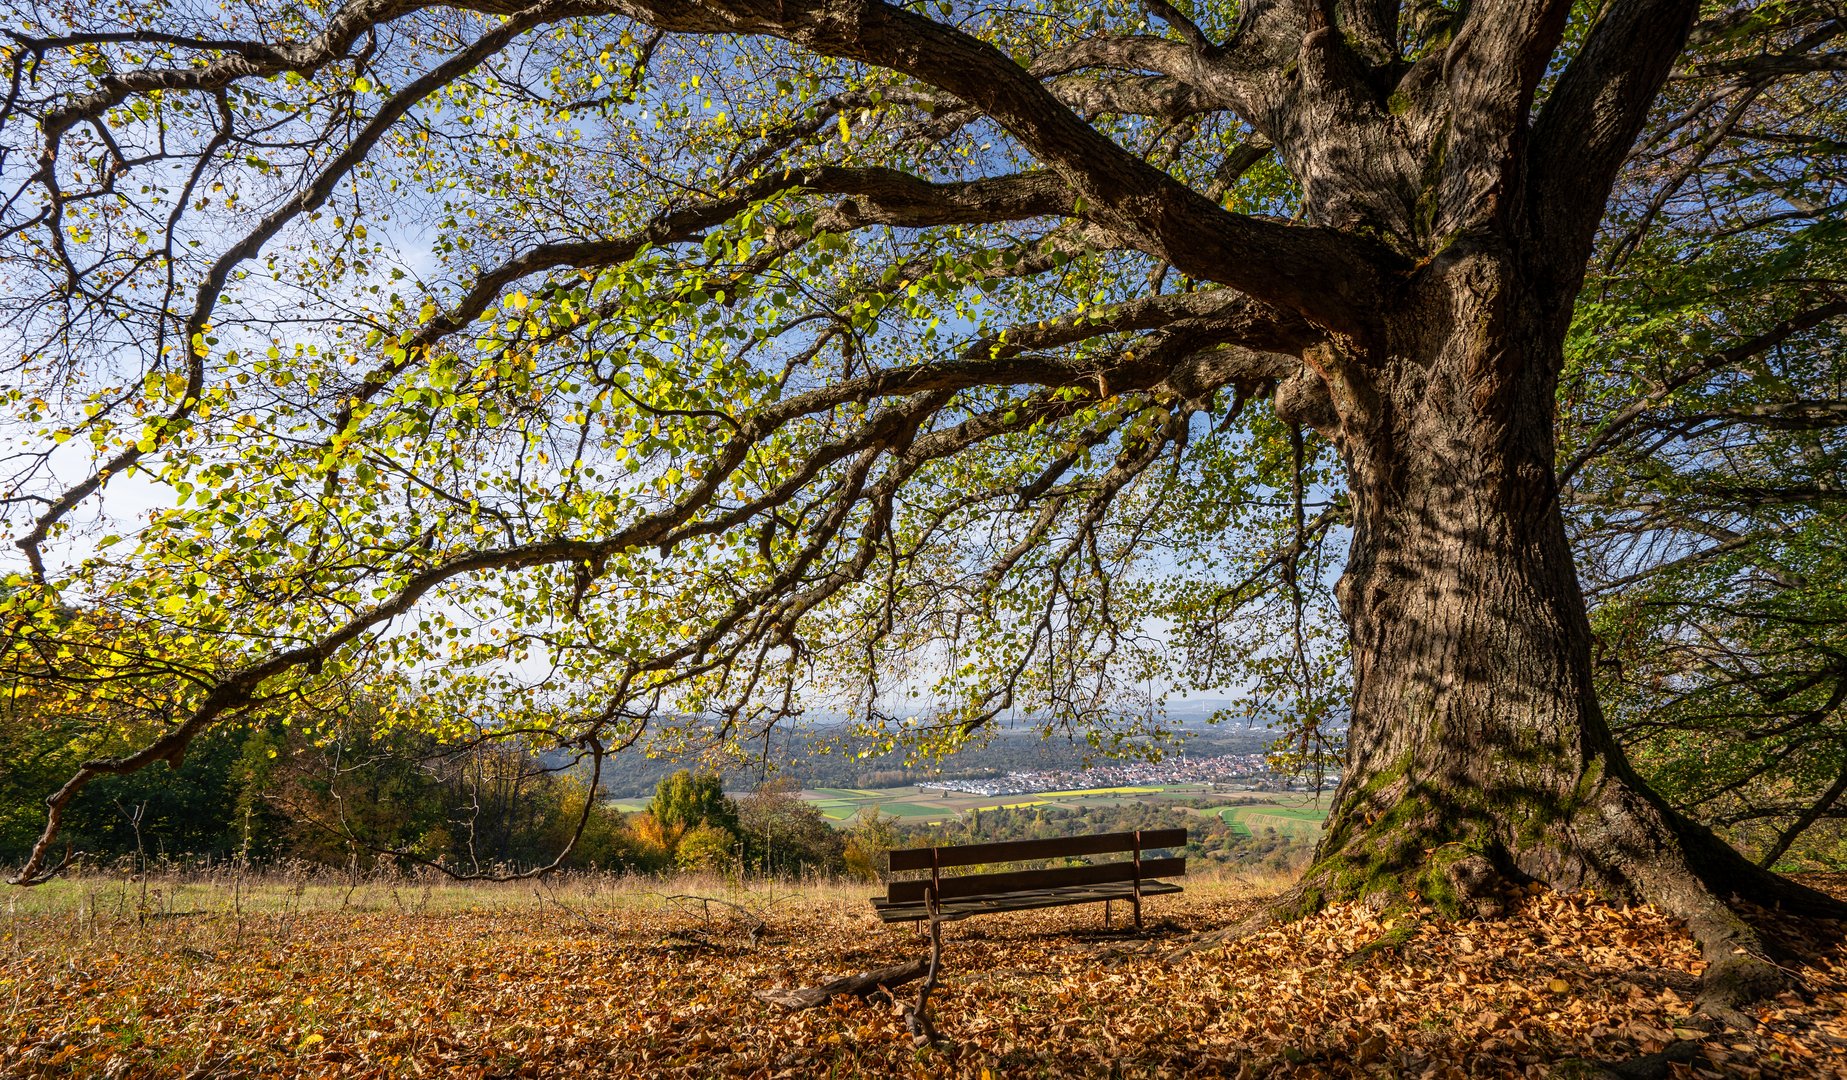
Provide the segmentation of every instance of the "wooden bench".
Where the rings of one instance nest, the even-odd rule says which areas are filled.
[[[896,850],[890,852],[891,873],[929,870],[928,879],[891,880],[885,896],[871,898],[877,914],[886,922],[929,920],[932,925],[988,913],[1120,900],[1132,903],[1136,930],[1142,929],[1141,900],[1146,896],[1180,892],[1182,887],[1159,879],[1185,875],[1185,857],[1144,858],[1144,852],[1184,847],[1188,831],[1176,828],[1029,840]],[[1126,852],[1130,858],[1095,864],[944,877],[944,869],[981,864],[1008,863]]]

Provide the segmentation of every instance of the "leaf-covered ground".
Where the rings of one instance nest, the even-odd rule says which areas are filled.
[[[0,955],[0,1075],[787,1076],[1585,1076],[1591,1063],[1630,1060],[1667,1050],[1686,1058],[1658,1075],[1847,1077],[1847,958],[1830,954],[1798,971],[1809,992],[1766,1003],[1758,1030],[1705,1032],[1687,1023],[1700,960],[1687,936],[1659,914],[1537,893],[1500,922],[1419,925],[1400,948],[1351,957],[1391,928],[1351,907],[1219,945],[1190,936],[1231,926],[1262,902],[1230,882],[1201,882],[1184,895],[1149,901],[1155,931],[1138,939],[1104,931],[1100,906],[983,917],[947,928],[945,985],[932,1000],[946,1045],[918,1049],[891,1003],[845,999],[797,1014],[752,998],[751,990],[807,985],[922,954],[914,932],[872,920],[862,888],[712,892],[759,914],[769,929],[753,945],[749,919],[731,908],[670,899],[645,887],[573,889],[400,890],[257,897],[69,885],[58,903],[11,904]]]

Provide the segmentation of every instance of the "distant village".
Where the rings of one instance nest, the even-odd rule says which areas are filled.
[[[1196,757],[1181,755],[1159,762],[1120,762],[1100,764],[1086,769],[1013,770],[999,776],[934,780],[918,783],[919,790],[962,793],[986,796],[1014,795],[1108,787],[1201,784],[1241,791],[1311,791],[1317,787],[1312,777],[1279,774],[1271,770],[1265,753],[1239,753]],[[1338,780],[1337,774],[1325,774],[1320,786],[1323,790]]]

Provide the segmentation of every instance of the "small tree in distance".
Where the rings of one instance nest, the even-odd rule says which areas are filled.
[[[818,807],[796,795],[796,790],[786,782],[772,781],[738,801],[737,827],[744,846],[747,868],[771,876],[832,875],[842,870],[846,838],[827,821]]]
[[[680,869],[692,871],[720,871],[735,870],[738,864],[738,837],[730,830],[708,823],[701,823],[691,828],[681,836],[673,854],[673,865]]]
[[[724,793],[719,775],[682,769],[660,779],[647,809],[629,819],[628,828],[652,869],[716,870],[737,863],[737,804]]]
[[[665,827],[686,830],[704,824],[735,833],[738,827],[738,805],[724,793],[720,776],[715,773],[697,773],[682,769],[660,780],[647,810]]]
[[[871,882],[883,880],[889,872],[888,854],[897,845],[896,816],[885,814],[876,805],[861,811],[847,835],[843,858],[846,871],[857,880]]]

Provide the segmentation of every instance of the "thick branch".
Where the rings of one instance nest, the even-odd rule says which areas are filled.
[[[1380,265],[1387,254],[1369,243],[1331,230],[1280,224],[1230,212],[1124,148],[1080,119],[1034,76],[992,46],[957,29],[875,0],[832,4],[810,0],[772,5],[736,0],[690,8],[649,0],[619,0],[622,11],[667,30],[695,33],[744,32],[778,36],[827,54],[884,67],[923,81],[983,110],[1054,171],[1099,215],[1146,238],[1153,252],[1198,279],[1225,283],[1338,332],[1369,333]]]
[[[1518,149],[1535,88],[1563,32],[1571,4],[1557,0],[1524,0],[1516,3],[1472,4],[1444,59],[1449,122],[1438,201],[1439,216],[1433,231],[1438,236],[1509,213],[1520,180]]]
[[[1588,260],[1595,232],[1616,177],[1687,38],[1699,6],[1694,0],[1615,0],[1600,17],[1582,48],[1560,77],[1534,125],[1530,146],[1529,184],[1526,213],[1538,268],[1546,272],[1561,303],[1575,294]]]

